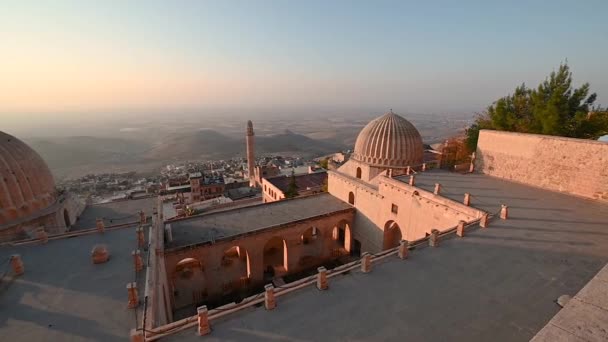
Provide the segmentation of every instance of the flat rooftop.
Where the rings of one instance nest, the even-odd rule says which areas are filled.
[[[563,294],[575,295],[608,261],[608,205],[593,201],[518,184],[479,174],[464,175],[433,170],[417,176],[418,186],[432,190],[435,182],[440,182],[451,197],[460,201],[464,192],[473,193],[472,205],[495,213],[502,202],[509,205],[511,217],[507,220],[493,219],[487,229],[471,229],[463,239],[455,237],[442,241],[439,248],[416,248],[406,261],[399,260],[396,256],[374,265],[369,275],[355,271],[329,280],[329,289],[322,292],[311,286],[277,298],[277,308],[271,312],[262,308],[250,308],[211,322],[211,339],[259,341],[276,340],[322,341],[333,340],[402,341],[529,341],[560,309],[555,300]],[[166,341],[200,341],[193,328],[168,337]]]
[[[147,216],[151,216],[156,205],[156,197],[131,200],[125,200],[91,205],[87,206],[77,221],[72,227],[73,230],[96,228],[96,218],[104,218],[106,226],[139,221],[139,213],[142,209]]]
[[[302,197],[289,200],[279,201],[212,213],[178,221],[171,222],[173,242],[165,244],[167,248],[173,248],[212,241],[253,231],[288,223],[290,222],[347,210],[354,210],[352,206],[324,192],[324,194]]]
[[[0,281],[0,340],[7,341],[126,341],[129,337],[129,330],[135,326],[135,312],[127,308],[127,293],[126,284],[135,280],[131,251],[137,248],[135,226],[97,234],[92,234],[53,240],[44,245],[33,244],[17,246],[0,246],[0,275],[10,268],[9,264],[3,263],[11,254],[20,254],[24,264],[25,274],[12,278],[12,271]],[[107,245],[110,252],[110,260],[103,264],[93,265],[90,254],[93,246],[100,243]],[[137,277],[138,284],[142,284],[139,289],[140,301],[143,296],[143,287],[145,272],[141,272]],[[137,316],[141,319],[141,312]]]

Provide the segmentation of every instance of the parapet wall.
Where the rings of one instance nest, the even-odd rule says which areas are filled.
[[[588,140],[529,134],[483,130],[480,132],[476,156],[476,169],[485,174],[541,188],[608,202],[608,143]]]

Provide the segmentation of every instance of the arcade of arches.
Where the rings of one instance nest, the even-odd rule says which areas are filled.
[[[168,286],[172,294],[171,305],[174,310],[191,307],[201,303],[219,299],[224,296],[241,292],[273,282],[277,277],[313,270],[331,261],[353,253],[352,228],[353,210],[341,213],[291,224],[279,230],[270,228],[224,240],[219,239],[212,244],[206,244],[193,248],[178,248],[174,250],[165,250],[165,265],[168,277]]]

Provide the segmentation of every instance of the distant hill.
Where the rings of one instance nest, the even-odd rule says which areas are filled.
[[[213,130],[202,130],[196,132],[171,134],[152,144],[139,141],[117,138],[106,138],[85,136],[42,138],[29,139],[26,142],[41,155],[57,178],[70,178],[92,173],[135,171],[152,171],[164,164],[183,160],[224,159],[245,155],[245,138],[230,137]],[[289,131],[280,134],[265,136],[256,136],[256,154],[273,153],[295,154],[306,157],[312,157],[337,151],[345,148],[340,144],[325,140],[314,139]]]
[[[171,135],[156,144],[146,155],[146,159],[159,160],[175,160],[207,158],[230,158],[236,156],[243,156],[245,152],[245,138],[238,139],[226,136],[216,131],[210,130],[203,130],[190,134],[177,134]],[[256,153],[260,154],[269,153],[298,153],[312,156],[336,151],[342,149],[342,145],[328,141],[316,140],[287,130],[281,134],[255,137]]]

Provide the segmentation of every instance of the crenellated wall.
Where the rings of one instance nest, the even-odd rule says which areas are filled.
[[[476,156],[476,169],[485,174],[549,190],[557,191],[598,200],[608,201],[608,143],[598,141],[529,134],[486,130],[480,132]]]

